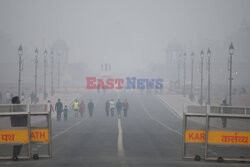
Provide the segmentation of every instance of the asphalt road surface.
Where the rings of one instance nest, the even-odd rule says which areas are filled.
[[[91,98],[95,105],[93,117],[89,117],[86,111],[83,119],[78,118],[74,119],[74,112],[69,112],[69,121],[57,121],[53,119],[53,159],[25,160],[14,161],[6,160],[0,161],[0,167],[10,166],[41,167],[63,167],[75,166],[90,167],[164,167],[169,166],[173,167],[184,166],[196,167],[227,166],[249,166],[249,163],[228,162],[220,163],[212,161],[202,161],[198,162],[191,160],[182,160],[181,156],[182,136],[182,120],[170,111],[162,104],[157,96],[153,95],[106,93],[90,93],[82,95],[81,99],[83,99],[86,105]],[[105,101],[113,98],[117,100],[118,96],[122,100],[126,98],[130,106],[127,119],[122,116],[119,120],[116,113],[114,117],[106,117],[105,112]]]

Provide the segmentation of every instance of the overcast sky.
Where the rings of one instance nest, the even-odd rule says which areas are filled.
[[[45,47],[50,46],[56,39],[61,39],[66,41],[70,49],[70,62],[87,61],[90,65],[99,66],[100,63],[110,62],[115,67],[120,70],[129,70],[124,64],[129,64],[131,70],[135,69],[139,66],[145,66],[150,62],[159,62],[163,61],[166,54],[165,50],[169,43],[177,41],[181,43],[185,48],[198,43],[203,40],[211,40],[222,41],[227,36],[238,29],[243,19],[250,20],[250,0],[67,0],[0,0],[0,31],[8,35],[14,45],[22,44],[32,50],[36,47],[42,47],[45,40]]]

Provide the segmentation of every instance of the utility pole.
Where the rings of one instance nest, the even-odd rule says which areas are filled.
[[[201,51],[201,56],[200,54],[201,60],[200,64],[201,62],[200,67],[201,79],[200,94],[200,101],[199,102],[201,106],[203,103],[203,67],[204,53],[202,49]]]
[[[211,53],[210,48],[208,48],[207,55],[208,60],[207,64],[208,76],[208,97],[207,104],[210,105],[211,104],[210,97],[210,88],[211,84],[210,77],[210,72],[211,58]]]
[[[231,41],[231,44],[229,48],[229,56],[230,54],[229,61],[229,69],[228,69],[230,73],[229,80],[229,105],[232,106],[232,79],[233,81],[232,72],[232,57],[234,53],[234,47]]]
[[[37,98],[37,75],[38,61],[38,51],[36,47],[35,54],[35,99],[38,99]],[[36,100],[35,101],[36,104]]]
[[[51,96],[55,95],[54,94],[53,81],[54,77],[53,76],[53,70],[54,62],[53,51],[51,51]]]
[[[44,97],[43,95],[44,99],[45,101],[47,97],[46,86],[46,75],[47,61],[47,51],[45,48],[44,55]]]
[[[194,52],[192,52],[191,55],[191,83],[190,96],[191,101],[193,101],[194,97],[193,92],[193,73],[194,59]]]
[[[18,87],[18,95],[20,98],[21,86],[21,73],[23,70],[23,62],[22,58],[23,50],[21,45],[20,45],[18,50],[19,60],[19,72]]]
[[[183,57],[184,61],[184,65],[183,63],[184,67],[184,76],[183,74],[184,78],[184,82],[183,93],[184,98],[186,95],[186,53],[184,53]]]
[[[58,54],[58,88],[60,88],[60,54]]]
[[[178,89],[180,89],[180,74],[181,60],[181,54],[179,54],[178,59],[178,82],[177,80],[178,84],[177,82],[178,86]]]

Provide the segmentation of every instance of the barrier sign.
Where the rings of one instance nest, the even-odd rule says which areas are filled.
[[[218,131],[209,131],[208,134],[208,143],[211,144],[243,144],[250,145],[250,133],[244,132],[236,132]],[[185,143],[205,143],[205,131],[191,130],[186,130],[185,137]]]
[[[29,143],[28,134],[28,130],[2,130],[4,131],[0,131],[0,144],[3,143],[18,143],[27,144]],[[32,130],[31,131],[31,141],[36,142],[42,142],[46,144],[49,143],[49,133],[48,129],[34,129]]]
[[[205,143],[205,131],[191,130],[186,130],[185,135],[185,143]]]
[[[182,154],[183,158],[194,159],[198,162],[202,157],[206,160],[216,160],[219,162],[223,162],[224,160],[237,161],[250,161],[250,128],[250,113],[248,112],[250,108],[244,107],[220,106],[186,106],[183,117],[183,140]]]

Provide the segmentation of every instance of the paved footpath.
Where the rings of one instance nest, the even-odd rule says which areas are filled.
[[[185,106],[190,105],[199,105],[198,103],[190,101],[188,97],[184,97],[183,95],[173,94],[169,94],[165,95],[157,95],[159,98],[162,104],[164,105],[171,111],[175,114],[177,114],[177,116],[182,118],[183,117],[183,113],[185,109]]]

